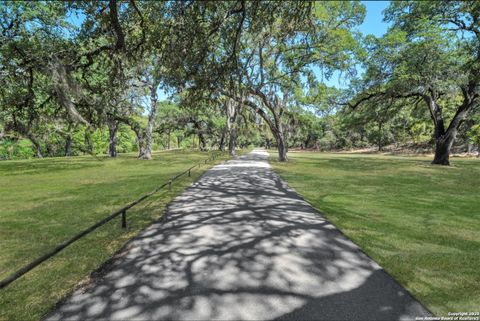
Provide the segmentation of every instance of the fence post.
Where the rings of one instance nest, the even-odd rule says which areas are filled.
[[[22,276],[50,258],[54,256],[76,241],[87,235],[95,230],[99,227],[117,218],[121,214],[121,228],[126,229],[127,227],[127,209],[131,208],[166,186],[163,184],[150,193],[145,195],[133,202],[132,202],[122,209],[114,212],[98,222],[82,231],[71,238],[61,243],[47,253],[31,262],[4,279],[0,279],[0,290],[4,288]],[[197,168],[195,167],[201,168],[201,162],[199,162],[188,169],[189,178],[191,175],[191,170]],[[209,161],[216,158],[218,155],[213,154],[211,158],[205,160],[205,164]],[[162,220],[167,221],[167,213],[164,213]],[[168,181],[169,189],[171,191],[172,179]],[[173,178],[176,179],[184,175],[185,171],[181,174],[180,174]]]
[[[123,210],[122,213],[122,222],[121,224],[122,228],[126,229],[127,227],[126,214],[126,210]]]

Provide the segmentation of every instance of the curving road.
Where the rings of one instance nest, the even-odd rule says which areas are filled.
[[[273,172],[267,162],[268,153],[255,151],[235,160],[214,167],[175,200],[168,208],[165,222],[155,223],[140,234],[119,254],[104,275],[89,286],[76,292],[47,316],[47,320],[298,320],[412,320],[421,316],[430,316],[429,312],[353,243],[304,201]]]

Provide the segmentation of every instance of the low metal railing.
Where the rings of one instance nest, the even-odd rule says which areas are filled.
[[[0,289],[2,289],[39,265],[48,259],[54,256],[73,243],[120,215],[121,215],[121,228],[127,228],[127,211],[138,204],[167,186],[170,191],[173,182],[188,173],[189,178],[191,175],[191,171],[196,167],[200,167],[203,163],[199,163],[178,174],[171,178],[165,183],[161,185],[154,190],[144,195],[138,199],[132,202],[120,209],[114,212],[98,222],[82,231],[73,237],[61,243],[45,254],[26,265],[13,273],[4,279],[0,281]],[[212,154],[209,158],[205,160],[203,164],[216,159],[222,152],[216,154]]]

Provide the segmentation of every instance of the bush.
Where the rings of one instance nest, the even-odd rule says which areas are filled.
[[[467,135],[470,141],[480,147],[480,124],[479,124],[472,126]]]
[[[20,159],[31,158],[34,156],[34,152],[32,144],[29,140],[25,139],[13,140],[15,139],[5,139],[0,142],[0,160],[15,159]]]

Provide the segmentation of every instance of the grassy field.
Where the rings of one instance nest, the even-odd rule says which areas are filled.
[[[480,311],[480,159],[452,159],[452,167],[430,166],[431,158],[319,153],[307,152],[302,153],[289,153],[290,162],[286,164],[273,161],[277,154],[272,153],[272,164],[276,171],[299,193],[381,265],[416,297],[437,315],[445,315],[450,311]]]
[[[120,155],[118,159],[84,157],[58,158],[0,162],[0,278],[2,279],[25,264],[104,217],[167,181],[170,177],[207,158],[207,153],[184,151],[155,153],[152,161],[139,161],[132,155]],[[37,320],[81,281],[88,279],[88,275],[110,257],[129,239],[162,215],[165,205],[177,194],[203,173],[210,165],[204,165],[192,171],[192,178],[185,176],[178,183],[174,183],[171,191],[159,192],[128,212],[128,227],[127,231],[120,229],[120,218],[115,219],[66,249],[56,257],[49,260],[0,291],[0,320]]]

